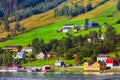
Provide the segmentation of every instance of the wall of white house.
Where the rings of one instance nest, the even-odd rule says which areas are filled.
[[[107,57],[97,57],[97,61],[104,61],[104,63],[107,59]]]

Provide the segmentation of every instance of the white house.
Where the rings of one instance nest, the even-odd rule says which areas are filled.
[[[101,35],[100,39],[103,40],[105,40],[105,35]]]
[[[69,27],[64,27],[62,31],[63,32],[68,32],[72,29]]]
[[[59,60],[58,59],[55,63],[55,66],[60,67],[64,65],[65,65],[63,61]]]
[[[92,39],[90,38],[88,38],[88,43],[91,43],[92,41]]]
[[[82,29],[85,29],[85,27],[86,26],[82,25],[81,24],[80,29],[84,30]]]
[[[97,58],[97,61],[102,61],[106,62],[106,61],[108,57],[108,55],[106,54],[99,54]]]
[[[35,50],[34,49],[33,47],[25,47],[27,48],[22,48],[22,50],[20,51],[31,53]]]
[[[36,55],[36,58],[39,59],[44,59],[51,56],[51,54],[50,53],[45,51],[46,52],[41,52]]]
[[[77,25],[75,24],[65,24],[63,27],[62,33],[63,32],[68,32],[72,29],[70,28],[74,28],[74,32],[77,32],[77,28],[76,30]]]
[[[37,54],[36,57],[38,59],[43,59],[47,56],[42,52],[41,52]]]
[[[26,56],[25,52],[18,52],[15,58],[19,59],[23,59],[27,57]]]

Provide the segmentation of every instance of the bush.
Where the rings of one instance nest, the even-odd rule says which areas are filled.
[[[111,14],[109,15],[106,16],[108,17],[113,17],[113,15]]]
[[[116,21],[116,24],[120,24],[120,19]]]
[[[72,67],[74,65],[70,63],[71,64],[66,65],[69,67]]]

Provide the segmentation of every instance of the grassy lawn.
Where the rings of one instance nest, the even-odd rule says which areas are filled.
[[[57,59],[58,61],[57,57],[56,59],[49,59],[41,60],[41,59],[33,61],[29,61],[28,63],[24,64],[21,65],[25,66],[38,66],[49,65],[54,66],[54,65],[56,61]],[[68,60],[61,58],[58,60],[63,60],[65,63],[66,64],[70,65],[68,64],[74,64],[74,60]]]

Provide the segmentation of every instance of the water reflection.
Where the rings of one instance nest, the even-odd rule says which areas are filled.
[[[109,73],[105,73],[95,72],[90,72],[76,73],[68,72],[64,73],[60,72],[49,72],[45,73],[41,72],[29,72],[31,73],[23,72],[17,72],[11,73],[7,72],[5,73],[0,73],[0,80],[120,80],[120,73],[111,73],[113,72]]]

